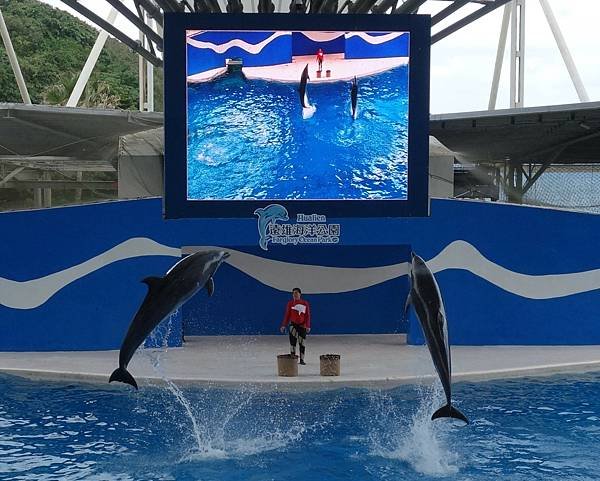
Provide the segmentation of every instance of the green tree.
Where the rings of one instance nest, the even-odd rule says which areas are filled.
[[[79,101],[78,106],[83,107],[110,108],[117,108],[120,104],[120,97],[112,91],[111,85],[107,82],[96,78],[92,78],[88,82]],[[44,103],[54,105],[65,106],[77,82],[77,76],[73,76],[49,87],[44,93]]]
[[[35,0],[0,0],[0,4],[32,101],[38,103],[64,104],[51,98],[68,97],[76,80],[98,35],[98,31],[72,15]],[[138,110],[138,56],[126,46],[113,38],[109,38],[94,70],[89,93],[96,91],[96,100],[99,104],[124,109]],[[4,47],[0,41],[0,102],[22,102]],[[157,70],[155,86],[156,110],[162,109],[162,71]],[[65,92],[60,93],[61,84]],[[87,101],[82,98],[81,106]]]

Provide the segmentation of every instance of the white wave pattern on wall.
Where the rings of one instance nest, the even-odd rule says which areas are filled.
[[[298,285],[302,286],[303,293],[310,294],[326,294],[350,292],[376,285],[381,283],[408,274],[408,266],[407,262],[384,266],[363,268],[339,267],[333,267],[293,263],[269,259],[238,251],[226,249],[231,255],[225,262],[263,284],[278,290],[289,292]],[[203,246],[195,248],[185,248],[186,252],[209,249],[223,249],[223,247],[209,246]]]
[[[231,48],[238,47],[254,55],[259,53],[270,43],[277,38],[281,36],[291,35],[291,32],[279,31],[280,32],[275,32],[270,36],[264,40],[256,44],[252,44],[240,39],[233,39],[222,44],[217,44],[189,38],[187,39],[187,43],[192,46],[201,49],[208,49],[212,50],[216,53],[222,54]]]
[[[436,256],[429,260],[427,264],[434,273],[452,269],[465,270],[508,292],[527,298],[540,300],[557,298],[590,291],[600,289],[600,269],[572,273],[558,274],[534,275],[523,274],[509,270],[489,260],[484,256],[472,245],[466,241],[458,240],[451,243]]]
[[[358,37],[370,44],[375,45],[379,45],[400,37],[407,32],[394,32],[382,35],[374,36],[364,32],[350,32],[346,34],[346,38]]]
[[[24,281],[17,281],[0,278],[0,304],[15,309],[30,309],[38,307],[43,304],[51,297],[67,285],[91,273],[115,262],[127,259],[145,256],[164,256],[181,257],[181,249],[174,248],[165,246],[147,238],[131,238],[100,254],[84,262],[71,267],[40,278]]]
[[[384,266],[363,268],[332,267],[293,263],[268,259],[232,249],[226,249],[230,254],[227,263],[263,284],[278,290],[289,291],[296,285],[301,285],[306,294],[317,294],[351,292],[376,285],[407,274],[409,267],[408,263],[401,263]],[[531,275],[515,272],[498,265],[484,257],[476,248],[466,241],[458,240],[449,244],[437,255],[427,262],[434,273],[450,269],[468,271],[506,291],[530,299],[551,299],[600,289],[600,269],[565,274]],[[180,257],[182,250],[160,244],[148,238],[132,238],[76,266],[40,278],[27,281],[16,281],[0,278],[0,304],[14,309],[30,309],[40,306],[61,289],[82,277],[117,261],[144,256],[161,256]],[[224,249],[220,247],[204,247],[187,248],[186,252],[208,249]]]
[[[342,36],[344,36],[345,32],[323,32],[307,31],[303,31],[302,34],[309,39],[315,42],[328,42],[336,39]]]

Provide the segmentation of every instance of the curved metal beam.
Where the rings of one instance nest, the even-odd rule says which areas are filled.
[[[500,7],[512,0],[496,0],[492,3],[489,3],[479,9],[471,14],[466,16],[453,24],[437,33],[431,37],[431,43],[432,45],[478,19]]]
[[[162,60],[157,57],[147,50],[139,45],[139,43],[133,40],[118,29],[102,18],[82,5],[76,0],[60,0],[64,3],[79,13],[87,18],[98,26],[112,35],[140,55],[145,58],[154,65],[158,67],[162,66]]]

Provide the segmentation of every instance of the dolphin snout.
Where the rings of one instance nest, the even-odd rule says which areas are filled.
[[[228,252],[224,251],[221,254],[221,260],[224,260],[230,257],[230,254]]]

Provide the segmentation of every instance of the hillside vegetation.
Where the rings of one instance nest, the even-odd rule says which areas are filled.
[[[43,103],[61,105],[65,103],[97,37],[98,31],[72,15],[35,0],[0,0],[0,5],[33,103]],[[138,57],[127,46],[110,37],[98,61],[80,105],[138,110]],[[21,98],[2,42],[0,40],[0,102],[21,102]],[[162,70],[155,69],[155,108],[162,111]]]

